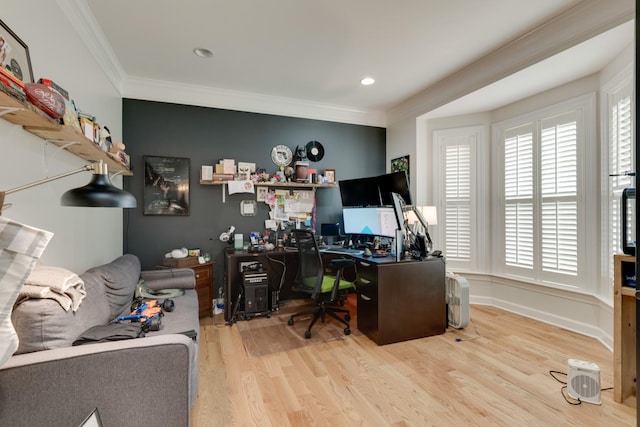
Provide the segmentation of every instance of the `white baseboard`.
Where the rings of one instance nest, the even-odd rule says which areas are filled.
[[[470,293],[470,303],[475,304],[492,306],[587,336],[594,338],[612,351],[613,347],[613,309],[609,304],[594,296],[581,293],[575,293],[565,290],[551,288],[493,276],[465,273],[459,273],[469,281]]]

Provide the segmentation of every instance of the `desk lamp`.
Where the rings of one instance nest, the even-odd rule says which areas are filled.
[[[5,196],[17,192],[85,171],[93,171],[93,176],[90,182],[85,186],[69,190],[62,195],[61,200],[61,205],[66,206],[97,207],[108,207],[135,208],[137,204],[135,197],[129,193],[113,186],[109,178],[107,165],[102,161],[83,166],[82,168],[50,177],[28,184],[5,191],[0,191],[0,216],[2,213],[2,209],[5,207],[4,202]]]
[[[437,213],[436,206],[422,206],[417,208],[422,215],[425,221],[425,234],[427,238],[429,246],[429,250],[432,250],[433,245],[428,228],[430,226],[437,225]]]

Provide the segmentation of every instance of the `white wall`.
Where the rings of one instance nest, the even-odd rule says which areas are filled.
[[[617,74],[624,67],[633,62],[633,49],[628,47],[599,74],[594,74],[535,95],[490,112],[427,120],[429,113],[449,102],[481,88],[483,83],[489,84],[504,76],[505,69],[515,72],[520,70],[504,52],[499,52],[451,76],[395,108],[389,116],[387,131],[387,153],[395,156],[399,151],[420,153],[412,163],[412,171],[422,170],[425,181],[412,182],[412,191],[418,192],[418,203],[437,204],[431,198],[433,183],[440,177],[433,175],[433,159],[432,138],[434,130],[449,129],[477,125],[487,126],[485,143],[490,144],[490,124],[590,92],[599,92],[603,79]],[[477,264],[477,270],[463,273],[470,283],[471,303],[492,305],[590,336],[594,337],[612,349],[613,319],[611,300],[608,296],[565,291],[513,280],[492,275],[490,266],[491,248],[491,216],[498,214],[492,209],[490,181],[490,161],[479,165],[483,179],[483,195],[479,209],[481,229],[479,235],[482,257]],[[532,36],[539,44],[533,43],[519,47],[515,44],[511,47],[520,55],[525,55],[528,48],[540,54],[543,49],[545,34]],[[415,146],[413,150],[406,145],[413,136]],[[555,38],[555,43],[564,44],[561,40]],[[599,187],[590,190],[598,193]],[[467,92],[460,93],[462,86]],[[438,238],[437,226],[434,237]]]
[[[1,19],[28,45],[35,79],[42,77],[50,78],[67,90],[80,108],[94,114],[99,122],[108,126],[115,142],[122,139],[122,107],[120,94],[103,73],[92,55],[72,29],[57,2],[33,0],[3,0]],[[7,196],[6,202],[14,205],[3,212],[3,216],[32,226],[46,229],[55,233],[42,258],[43,263],[65,267],[80,273],[92,266],[109,261],[122,253],[122,209],[61,207],[58,200],[64,191],[84,185],[90,181],[91,173],[83,173]],[[0,119],[0,189],[6,190],[53,175],[80,168],[87,162],[36,137],[15,125]],[[118,176],[112,182],[121,188],[122,178]]]

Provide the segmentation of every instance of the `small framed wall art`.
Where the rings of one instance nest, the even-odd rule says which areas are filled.
[[[145,169],[144,180],[144,215],[176,215],[185,216],[189,215],[189,184],[190,174],[188,158],[144,156],[144,165]]]
[[[337,182],[336,174],[336,170],[334,169],[324,169],[324,175],[327,184],[332,184]]]
[[[406,155],[401,157],[395,158],[391,160],[391,172],[406,171],[407,179],[411,178],[409,174],[410,156]]]
[[[24,83],[34,83],[34,78],[30,58],[28,47],[4,22],[0,20],[0,68],[2,68],[1,74],[9,78],[13,77]]]

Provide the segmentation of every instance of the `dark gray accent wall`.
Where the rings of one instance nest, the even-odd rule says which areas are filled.
[[[200,185],[200,166],[216,164],[221,158],[231,158],[237,161],[252,162],[271,173],[278,169],[271,160],[271,148],[282,143],[295,151],[296,146],[304,146],[311,140],[319,141],[325,149],[325,157],[320,161],[309,164],[320,172],[326,168],[336,169],[337,180],[379,175],[385,173],[386,132],[384,128],[227,110],[130,99],[123,99],[123,141],[130,156],[134,176],[124,178],[124,187],[138,199],[137,209],[124,209],[124,252],[136,254],[140,258],[143,268],[148,269],[160,264],[165,253],[178,247],[197,248],[211,252],[215,265],[216,288],[222,282],[223,266],[222,251],[227,245],[220,242],[218,236],[232,225],[246,237],[252,231],[262,232],[269,212],[267,205],[259,202],[257,216],[243,218],[240,214],[240,200],[255,199],[255,194],[242,194],[226,195],[226,203],[222,202],[222,186]],[[143,215],[144,155],[190,158],[190,216],[155,216]],[[341,206],[339,188],[317,189],[316,195],[318,228],[322,222],[341,222]]]

